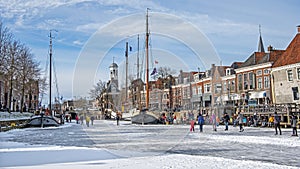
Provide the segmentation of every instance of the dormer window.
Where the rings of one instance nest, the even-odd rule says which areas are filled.
[[[226,70],[226,76],[231,75],[231,70],[232,69],[228,68]]]

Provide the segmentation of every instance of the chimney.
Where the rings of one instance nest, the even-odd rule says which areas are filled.
[[[269,52],[273,50],[273,46],[269,45],[268,48],[268,50]]]
[[[297,26],[298,32],[299,34],[300,32],[300,25]]]

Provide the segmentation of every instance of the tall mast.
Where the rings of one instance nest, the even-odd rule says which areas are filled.
[[[50,32],[50,36],[49,34],[50,39],[49,52],[50,61],[49,66],[50,66],[49,69],[49,111],[52,117],[52,108],[51,99],[52,101],[51,97],[52,98],[51,94],[52,92],[51,93],[52,83],[52,38],[51,29]]]
[[[125,83],[125,98],[127,103],[128,95],[128,42],[126,42],[126,49],[125,53],[126,61],[126,72],[125,72],[126,74],[125,77],[126,75],[125,80],[126,78]]]
[[[149,56],[149,51],[148,47],[149,43],[149,37],[148,22],[148,12],[149,8],[147,8],[146,19],[146,109],[150,108],[149,107],[149,62],[148,64],[149,60],[148,62]]]
[[[140,77],[139,72],[139,34],[137,40],[138,40],[137,47],[137,79],[141,78]]]

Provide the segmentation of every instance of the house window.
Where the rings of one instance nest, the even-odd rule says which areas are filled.
[[[270,83],[269,76],[264,76],[264,88],[269,88],[270,87]]]
[[[255,76],[253,72],[250,72],[249,75],[249,83],[250,87],[249,85],[250,89],[254,89],[255,87]]]
[[[247,90],[248,88],[248,74],[245,73],[244,76],[244,90]]]
[[[231,75],[231,69],[229,68],[226,69],[226,73],[227,77],[229,75]]]
[[[238,89],[241,90],[242,90],[242,74],[239,74],[238,77]]]
[[[198,95],[201,94],[202,94],[202,87],[200,87],[202,86],[198,87]]]
[[[220,84],[215,84],[214,88],[215,86],[215,93],[221,93],[222,87],[222,85]]]
[[[206,84],[204,85],[205,91],[205,93],[209,93],[211,89],[211,85],[210,84]]]
[[[264,69],[264,73],[265,75],[270,73],[269,69]]]
[[[227,83],[226,80],[223,84],[223,91],[226,91],[230,88],[227,87]]]
[[[299,100],[299,94],[298,87],[292,87],[293,95],[294,100]]]
[[[197,95],[197,87],[193,87],[193,94],[192,92],[193,96]]]
[[[257,70],[256,73],[258,76],[262,75],[262,70]]]
[[[262,78],[261,77],[257,79],[257,85],[258,89],[261,89],[262,87]]]
[[[297,68],[297,75],[299,81],[300,79],[300,68]]]
[[[235,90],[235,81],[233,79],[231,82],[230,90],[233,91]]]
[[[287,73],[287,77],[288,81],[293,81],[293,75],[292,70],[288,70]]]

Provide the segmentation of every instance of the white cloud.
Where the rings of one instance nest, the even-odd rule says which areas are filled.
[[[80,25],[75,28],[76,31],[84,32],[88,32],[89,33],[94,32],[99,29],[102,25],[103,24],[97,23],[89,23],[81,25]]]
[[[73,40],[73,44],[78,45],[80,46],[84,44],[84,43],[79,40],[75,40],[74,42]]]

